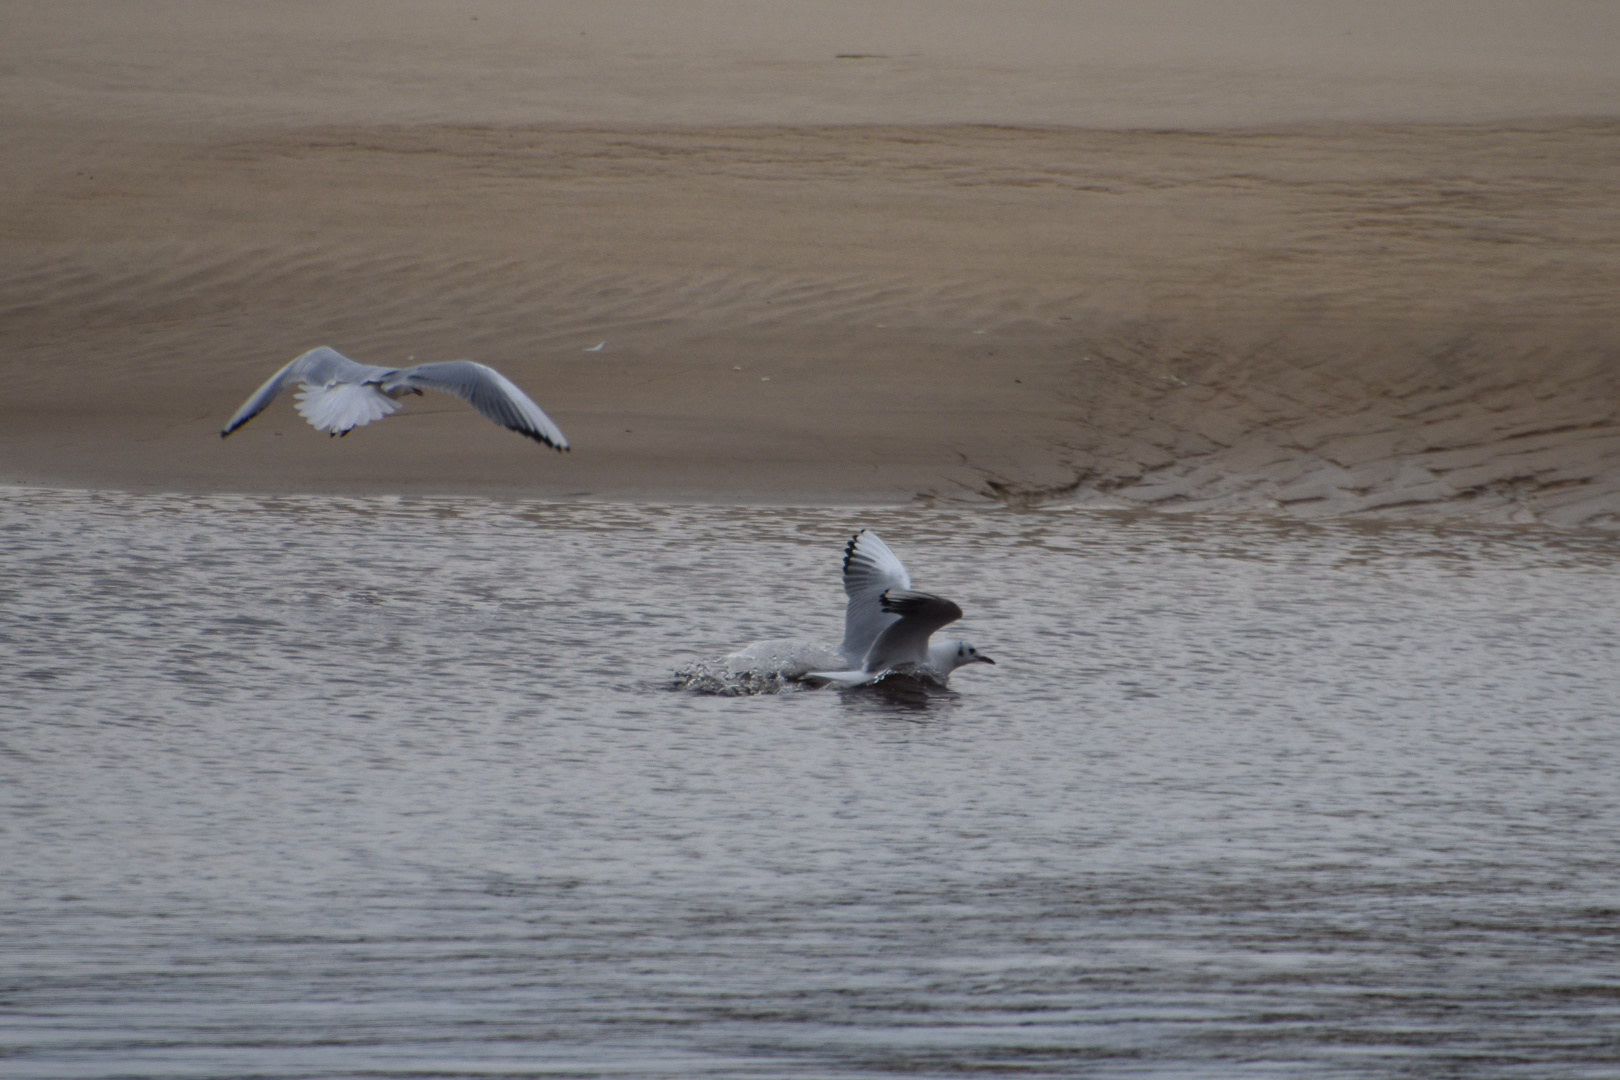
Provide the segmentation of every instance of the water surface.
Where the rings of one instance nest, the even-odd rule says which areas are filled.
[[[0,506],[0,1074],[37,1077],[924,1076],[1613,1076],[1620,1067],[1620,543],[1611,537],[1097,514],[671,508],[444,500],[206,497],[8,490]],[[999,662],[961,670],[943,694],[814,691],[724,698],[671,690],[674,669],[764,637],[839,638],[841,544],[860,525],[881,531],[918,583],[962,603],[960,632]]]

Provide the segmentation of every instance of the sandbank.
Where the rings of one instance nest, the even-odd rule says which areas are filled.
[[[787,503],[1045,503],[1620,526],[1620,338],[1612,315],[1620,258],[1620,7],[1587,3],[714,3],[336,2],[274,5],[86,0],[72,5],[9,4],[0,53],[0,343],[0,483],[197,491],[470,492],[508,497]],[[341,441],[317,436],[284,401],[225,442],[219,425],[272,370],[317,343],[373,364],[470,357],[498,367],[530,392],[567,431],[576,449],[560,456],[494,427],[451,398],[428,398]]]

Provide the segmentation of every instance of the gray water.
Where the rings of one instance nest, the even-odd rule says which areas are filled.
[[[1099,514],[617,507],[452,500],[200,497],[8,490],[0,506],[0,1074],[21,1077],[945,1076],[975,1074],[1202,1077],[1614,1077],[1620,1065],[1620,543],[1608,537]],[[675,669],[768,636],[840,637],[840,548],[859,525],[877,528],[926,588],[961,602],[959,632],[999,661],[958,672],[949,691],[812,691],[725,698],[672,689]]]

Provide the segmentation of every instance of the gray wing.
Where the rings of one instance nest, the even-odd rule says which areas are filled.
[[[417,389],[431,389],[452,393],[466,401],[486,417],[505,427],[562,451],[569,450],[568,440],[547,414],[508,379],[490,367],[471,361],[451,361],[419,365],[401,370],[389,385],[402,385]]]
[[[843,568],[844,587],[848,598],[846,610],[846,633],[838,650],[850,667],[859,667],[879,634],[896,621],[898,616],[884,612],[881,605],[882,595],[890,589],[909,590],[911,582],[905,567],[883,541],[873,532],[862,530],[854,535],[846,546]]]
[[[308,351],[287,364],[258,389],[236,412],[221,431],[221,437],[227,437],[263,411],[285,387],[295,384],[308,384],[316,386],[327,386],[337,383],[361,383],[378,380],[391,373],[394,369],[358,364],[326,345]]]
[[[929,637],[942,627],[961,618],[962,612],[958,605],[951,601],[933,594],[901,589],[890,589],[881,596],[881,610],[899,618],[877,636],[862,666],[866,672],[884,671],[902,664],[923,664],[927,662]]]

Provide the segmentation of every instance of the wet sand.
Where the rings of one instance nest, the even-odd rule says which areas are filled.
[[[0,51],[0,236],[0,482],[168,490],[479,492],[515,496],[785,503],[1082,500],[1102,505],[1519,521],[1620,528],[1620,339],[1612,313],[1620,267],[1620,74],[1611,69],[1620,11],[1586,4],[1226,5],[931,5],[528,4],[384,5],[373,1],[273,9],[180,3],[12,5]],[[450,398],[428,398],[342,441],[316,436],[284,400],[227,442],[220,423],[276,366],[322,342],[372,364],[470,357],[501,368],[548,408],[576,445],[560,456],[497,429]]]

